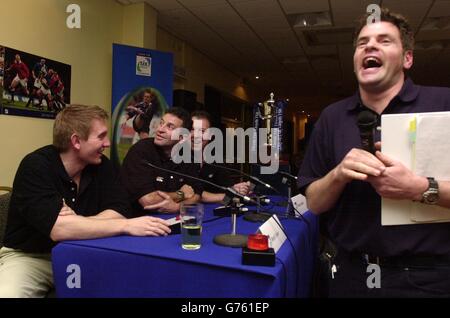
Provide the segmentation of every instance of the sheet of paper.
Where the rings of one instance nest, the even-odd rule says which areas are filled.
[[[420,175],[432,176],[439,180],[450,180],[450,165],[448,161],[443,159],[445,155],[450,153],[450,143],[446,142],[450,135],[450,112],[439,112],[437,113],[398,114],[382,116],[382,131],[381,135],[382,145],[382,152],[400,161],[407,167]],[[450,209],[413,202],[406,200],[398,200],[382,199],[382,216],[381,221],[382,225],[398,225],[437,222],[450,222]],[[410,122],[416,118],[415,146],[410,140]],[[441,145],[436,146],[437,142]]]

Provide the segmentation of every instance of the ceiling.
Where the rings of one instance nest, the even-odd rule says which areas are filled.
[[[412,75],[415,82],[443,86],[450,86],[450,0],[250,0],[116,0],[123,4],[146,2],[158,12],[158,23],[160,27],[172,33],[206,55],[211,59],[244,79],[265,89],[278,92],[286,98],[293,98],[300,95],[327,95],[339,97],[353,93],[356,86],[352,69],[352,37],[354,21],[365,12],[368,5],[374,3],[387,7],[406,16],[415,30],[416,40],[415,60]],[[260,76],[259,80],[254,79],[256,75]]]

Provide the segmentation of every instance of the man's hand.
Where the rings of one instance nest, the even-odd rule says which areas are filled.
[[[124,232],[129,235],[136,236],[167,236],[171,231],[168,225],[167,221],[163,220],[164,219],[148,216],[144,216],[142,217],[134,218],[126,220],[126,225],[124,229]]]
[[[184,194],[185,200],[191,199],[195,194],[195,193],[192,187],[186,184],[184,184],[180,189]]]
[[[370,153],[366,151],[361,149],[354,148],[350,150],[341,162],[334,170],[336,180],[340,181],[343,183],[347,183],[354,179],[363,181],[367,180],[369,176],[377,177],[386,169],[385,165],[381,160]]]
[[[376,157],[387,167],[380,175],[375,177],[373,176],[369,177],[368,180],[380,196],[391,199],[397,199],[420,200],[422,197],[422,193],[426,191],[428,187],[428,182],[426,178],[415,175],[412,171],[407,168],[400,162],[378,151],[376,151]]]
[[[76,215],[75,211],[66,204],[64,198],[63,200],[63,205],[59,213],[59,216]]]
[[[174,213],[178,211],[179,211],[180,205],[174,201],[173,200],[167,193],[161,191],[157,191],[157,194],[163,198],[164,200],[158,203],[150,205],[144,206],[144,209],[149,210],[157,210],[158,212],[167,213]]]
[[[243,182],[235,184],[232,188],[240,194],[242,195],[246,195],[249,194],[251,185],[249,181],[245,182]]]

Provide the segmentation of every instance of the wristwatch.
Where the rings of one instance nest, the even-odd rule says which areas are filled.
[[[434,178],[430,177],[426,178],[428,179],[429,185],[427,190],[422,194],[422,198],[421,202],[427,204],[435,204],[438,202],[439,198],[439,190],[438,183]]]
[[[176,202],[178,203],[185,200],[185,195],[183,191],[179,190],[177,191],[176,192],[177,198]]]

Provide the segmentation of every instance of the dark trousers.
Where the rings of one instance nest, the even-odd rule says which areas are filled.
[[[422,266],[396,267],[380,265],[380,288],[369,288],[367,282],[369,277],[374,271],[367,272],[368,265],[362,260],[357,260],[344,256],[338,254],[334,262],[337,268],[335,275],[333,280],[330,272],[328,280],[330,298],[391,298],[395,297],[408,298],[423,298],[450,297],[450,265]]]

